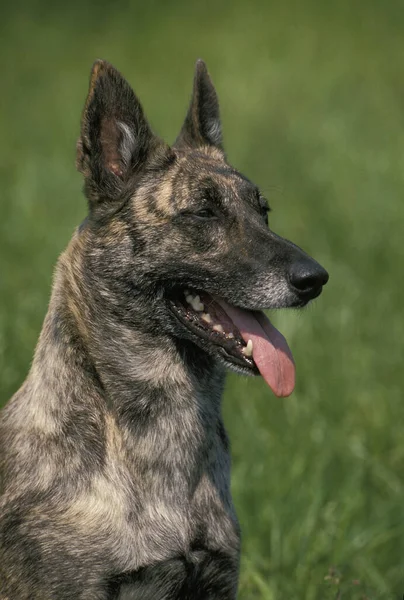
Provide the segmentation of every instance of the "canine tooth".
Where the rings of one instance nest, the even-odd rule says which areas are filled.
[[[253,343],[251,339],[249,339],[247,345],[247,346],[242,349],[243,354],[247,357],[252,357],[253,353]]]
[[[210,323],[212,322],[212,318],[210,314],[208,313],[202,313],[201,317],[205,322]]]
[[[223,333],[224,331],[224,330],[221,324],[216,324],[213,326],[213,330],[214,330],[218,332]]]
[[[194,297],[190,294],[189,293],[186,297],[186,299],[187,303],[192,305],[194,300]]]
[[[234,334],[230,332],[227,337],[231,339],[235,338],[234,337]]]
[[[184,293],[185,297],[189,296],[190,295],[190,291],[187,289],[183,291],[185,292]]]

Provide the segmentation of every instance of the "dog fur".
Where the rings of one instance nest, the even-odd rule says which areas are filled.
[[[3,411],[0,424],[2,495],[0,505],[0,600],[92,600],[235,599],[237,591],[240,543],[240,530],[231,497],[229,443],[220,413],[226,366],[245,373],[249,371],[229,363],[222,351],[183,326],[169,309],[167,298],[180,286],[206,290],[248,310],[304,305],[308,300],[289,285],[288,272],[295,261],[304,261],[317,270],[322,268],[293,244],[275,235],[267,226],[267,206],[256,186],[227,163],[223,148],[217,96],[204,62],[198,60],[190,108],[177,142],[171,148],[152,133],[137,97],[122,76],[104,60],[94,63],[77,149],[77,165],[84,178],[90,213],[57,263],[50,303],[28,378]]]

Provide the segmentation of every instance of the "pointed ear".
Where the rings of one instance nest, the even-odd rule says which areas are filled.
[[[153,134],[145,117],[139,101],[127,82],[114,67],[105,61],[99,60],[94,64],[91,74],[89,92],[82,116],[81,131],[77,146],[77,168],[84,174],[86,191],[90,202],[102,199],[116,199],[122,196],[131,177],[142,168],[154,150],[163,143]]]
[[[186,118],[180,133],[175,143],[176,147],[199,147],[205,145],[217,147],[222,150],[222,131],[220,119],[218,98],[216,92],[204,61],[199,59],[196,64],[192,98]]]

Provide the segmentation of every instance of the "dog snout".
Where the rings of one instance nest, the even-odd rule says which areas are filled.
[[[317,297],[321,292],[323,287],[327,282],[329,278],[328,272],[318,263],[314,259],[308,258],[300,258],[293,262],[290,268],[289,275],[289,282],[293,289],[297,292],[299,296],[307,300]]]

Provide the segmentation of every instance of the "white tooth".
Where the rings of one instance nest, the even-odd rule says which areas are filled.
[[[234,334],[230,332],[227,336],[228,338],[233,339],[234,338]]]
[[[186,299],[187,303],[192,305],[193,303],[194,298],[193,297],[191,294],[188,294],[186,297]]]
[[[210,323],[212,322],[212,318],[210,314],[208,313],[203,313],[201,316],[202,320],[203,320],[208,323]]]
[[[221,324],[216,324],[213,326],[213,330],[215,330],[215,331],[223,333],[224,330]]]
[[[249,339],[247,345],[247,346],[242,349],[243,354],[247,357],[252,357],[253,353],[253,343],[251,339]]]
[[[190,292],[187,288],[185,291],[184,289],[184,294],[186,297],[191,294],[190,293]]]
[[[200,300],[200,296],[198,295],[196,295],[192,304],[193,309],[198,312],[200,312],[204,310],[204,306],[202,302]]]

